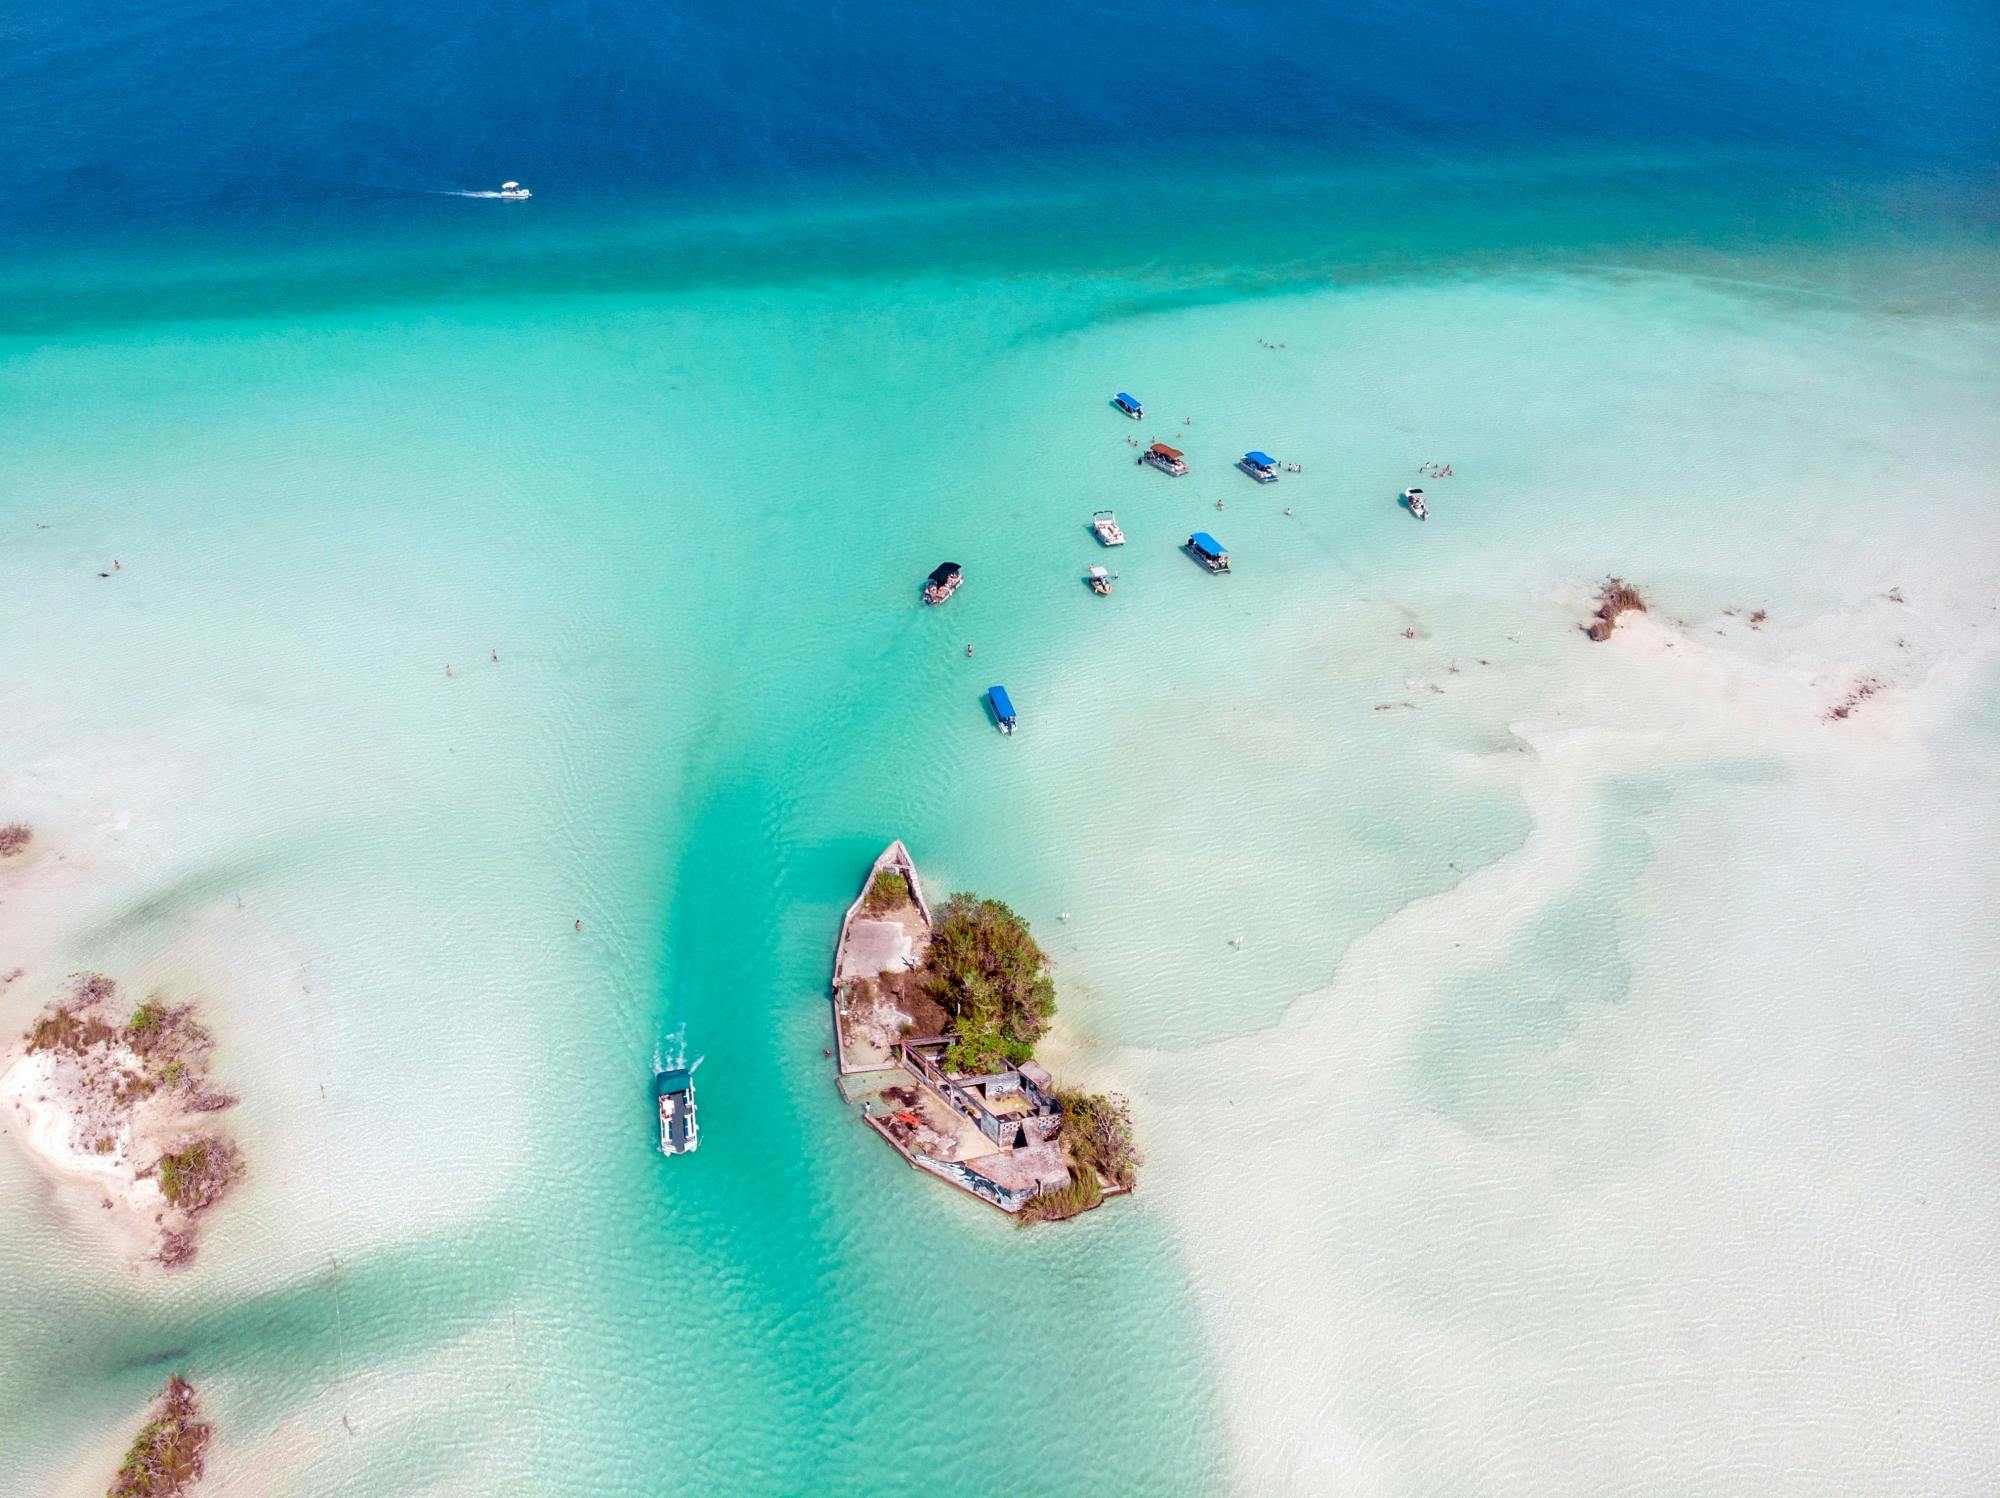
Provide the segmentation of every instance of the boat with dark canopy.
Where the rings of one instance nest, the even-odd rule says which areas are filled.
[[[1139,461],[1150,465],[1171,476],[1182,476],[1188,471],[1182,452],[1164,443],[1155,442],[1140,457]]]
[[[941,603],[950,597],[961,585],[963,573],[960,565],[954,562],[945,562],[940,564],[930,573],[923,591],[924,603],[933,605]]]
[[[658,1108],[661,1153],[672,1156],[693,1152],[698,1146],[698,1125],[691,1069],[682,1067],[658,1072],[655,1077],[654,1090]]]

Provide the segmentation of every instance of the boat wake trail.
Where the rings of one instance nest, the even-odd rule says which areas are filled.
[[[697,1057],[691,1062],[687,1061],[686,1026],[684,1022],[656,1043],[653,1059],[653,1068],[655,1075],[678,1069],[685,1069],[691,1072],[699,1067],[705,1057]]]

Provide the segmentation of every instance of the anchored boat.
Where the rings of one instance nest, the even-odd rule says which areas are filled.
[[[1101,596],[1111,595],[1113,589],[1112,581],[1106,569],[1100,565],[1091,565],[1089,569],[1088,581],[1093,592]]]
[[[1140,457],[1139,462],[1148,464],[1171,476],[1180,476],[1187,473],[1188,469],[1181,451],[1163,443],[1156,442]]]
[[[1107,547],[1121,546],[1125,544],[1125,538],[1112,510],[1106,509],[1094,512],[1091,524],[1092,529],[1102,544]]]
[[[1238,460],[1238,466],[1259,483],[1267,484],[1277,482],[1279,477],[1277,461],[1259,450],[1251,450]]]
[[[1421,488],[1410,488],[1403,491],[1401,498],[1411,513],[1420,520],[1426,520],[1428,512],[1425,500],[1425,491]]]
[[[956,562],[946,562],[940,564],[930,573],[923,591],[923,599],[926,604],[933,605],[941,603],[950,597],[962,583],[962,570]]]
[[[1226,573],[1230,571],[1230,563],[1226,549],[1210,533],[1198,532],[1190,536],[1183,547],[1188,554],[1212,573]]]
[[[1116,394],[1112,403],[1131,419],[1137,420],[1143,418],[1144,408],[1137,398],[1126,392],[1121,391]]]
[[[999,685],[989,687],[987,696],[999,730],[1004,734],[1013,734],[1018,723],[1017,714],[1005,688]]]
[[[658,1109],[661,1153],[671,1156],[693,1152],[698,1146],[698,1128],[692,1070],[688,1068],[675,1068],[656,1073],[654,1089]]]

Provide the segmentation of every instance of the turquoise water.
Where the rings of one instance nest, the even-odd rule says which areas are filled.
[[[256,1169],[195,1274],[164,1289],[112,1288],[44,1205],[6,1246],[6,1273],[64,1312],[11,1321],[5,1403],[48,1412],[8,1448],[16,1474],[58,1471],[135,1406],[169,1360],[208,1383],[239,1480],[297,1491],[646,1489],[664,1471],[702,1491],[965,1489],[1028,1427],[1056,1453],[1029,1487],[1186,1491],[1243,1468],[1245,1444],[1269,1440],[1218,1396],[1244,1342],[1209,1294],[1201,1225],[1255,1182],[1164,1125],[1243,1070],[1217,1043],[1285,1033],[1360,934],[1522,846],[1530,819],[1507,782],[1464,770],[1505,747],[1508,717],[1546,696],[1568,625],[1534,596],[1621,557],[1705,610],[1750,596],[1798,614],[1875,571],[1879,558],[1780,579],[1749,553],[1767,518],[1732,504],[1747,448],[1852,475],[1866,449],[1813,456],[1820,427],[1937,432],[1940,468],[1977,455],[1939,397],[1978,388],[1986,354],[1868,306],[1582,268],[1232,299],[1073,277],[890,279],[381,305],[46,337],[10,360],[9,512],[8,603],[64,699],[17,692],[14,740],[53,837],[127,870],[92,888],[53,965],[151,969],[214,993]],[[1154,1187],[1067,1230],[1024,1235],[916,1179],[843,1115],[820,1052],[832,928],[887,836],[909,840],[933,885],[1003,892],[1034,919],[1058,959],[1071,1064],[1131,1087],[1160,1130]],[[1616,939],[1659,790],[1607,800],[1596,895],[1554,904],[1521,949],[1445,1003],[1415,1087],[1485,1130],[1505,1121],[1507,1059],[1559,1046],[1565,1006],[1622,1002]],[[654,1046],[678,1025],[703,1056],[704,1150],[669,1164],[653,1153],[644,1095]],[[1103,392],[1136,384],[1198,463],[1177,483],[1136,468]],[[1680,448],[1729,373],[1789,393],[1771,418]],[[1110,503],[1132,536],[1108,603],[1082,587],[1088,511]],[[1432,483],[1438,518],[1419,532],[1387,500],[1433,454],[1479,477]],[[1253,441],[1307,467],[1271,492],[1241,482],[1226,460]],[[1229,541],[1238,570],[1211,580],[1173,549],[1198,524]],[[969,568],[949,609],[915,608],[915,583],[946,554]],[[1002,742],[978,704],[990,679],[1009,683],[1027,728]],[[1850,481],[1814,502],[1812,527],[1856,525]],[[1885,414],[1875,376],[1893,366],[1916,381]],[[1685,502],[1661,511],[1643,497],[1669,480]],[[1280,1191],[1256,1210],[1316,1218]]]
[[[11,62],[16,235],[0,267],[1,818],[33,821],[45,854],[0,894],[10,1027],[81,966],[207,1000],[252,1167],[190,1273],[164,1283],[121,1264],[11,1146],[0,1150],[0,1490],[93,1490],[169,1367],[206,1392],[220,1492],[966,1492],[1004,1480],[1028,1492],[1977,1491],[1992,1470],[1991,980],[1994,472],[1990,20],[1940,7],[1897,24],[1842,6],[1795,27],[1704,12],[1667,37],[1650,17],[1152,12],[1045,17],[1052,42],[1124,56],[1136,18],[1177,43],[1134,66],[1050,70],[989,17],[958,38],[912,27],[886,74],[864,27],[798,14],[802,55],[765,62],[756,25],[598,9],[506,18],[481,34],[358,6],[314,24],[79,14],[39,21]],[[1130,1092],[1152,1163],[1136,1199],[1035,1234],[916,1178],[844,1113],[829,1073],[825,983],[838,916],[889,837],[908,841],[934,893],[973,886],[1026,912],[1058,964],[1057,1072]],[[1584,590],[1612,569],[1644,580],[1680,656],[1583,645]],[[645,1093],[654,1052],[678,1030],[701,1062],[702,1151],[656,1154]],[[529,211],[390,189],[527,178]],[[1864,672],[1894,689],[1834,739],[1819,714]],[[1453,462],[1420,528],[1393,501],[1428,458]],[[1252,81],[1189,74],[1175,56],[1284,56]],[[1175,550],[1198,527],[1230,544],[1234,575],[1211,579]],[[1254,445],[1306,468],[1266,491],[1229,466]],[[1186,447],[1187,479],[1136,468],[1128,435]],[[968,570],[947,608],[916,606],[922,575],[946,557]],[[1002,741],[979,694],[1005,682],[1025,726]],[[1105,559],[1085,522],[1109,505],[1133,540]],[[203,79],[255,77],[225,121]],[[437,58],[424,90],[397,85],[402,55]],[[1120,387],[1147,399],[1143,430],[1106,408]]]

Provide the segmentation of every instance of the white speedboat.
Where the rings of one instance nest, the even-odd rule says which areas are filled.
[[[515,181],[508,181],[502,183],[497,196],[503,200],[516,201],[526,200],[532,197],[531,191]]]
[[[1427,519],[1428,510],[1425,501],[1425,491],[1419,487],[1404,490],[1401,497],[1411,514],[1420,520]]]
[[[1108,509],[1094,512],[1092,520],[1092,529],[1102,544],[1107,547],[1121,546],[1125,544],[1125,538],[1121,529],[1116,522],[1114,512]]]

